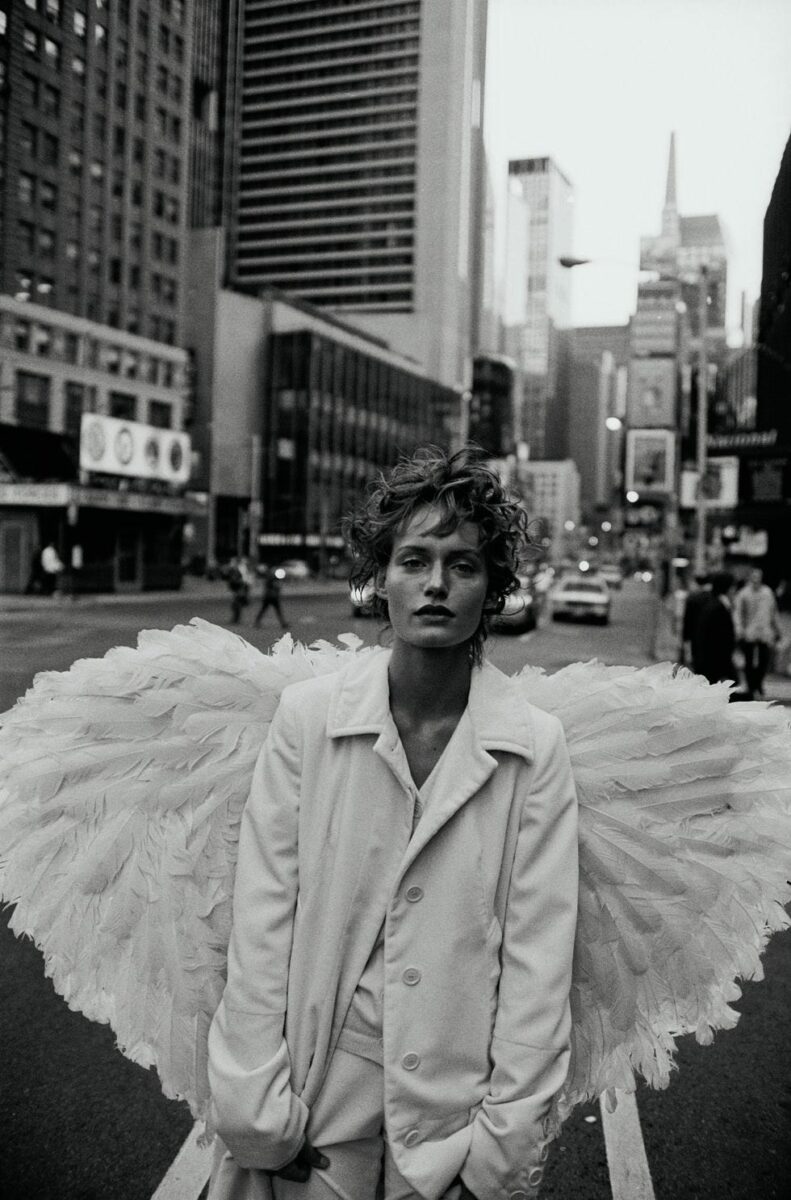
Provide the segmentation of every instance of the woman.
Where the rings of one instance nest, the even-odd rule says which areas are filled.
[[[515,571],[525,540],[526,515],[505,494],[496,477],[470,457],[423,450],[381,480],[349,527],[357,583],[373,589],[373,607],[390,618],[392,650],[361,655],[341,672],[286,687],[257,766],[241,829],[227,985],[209,1034],[209,1071],[219,1144],[209,1200],[374,1199],[379,1186],[386,1200],[469,1196],[518,1200],[536,1193],[546,1153],[550,1106],[567,1073],[570,1024],[568,997],[577,904],[577,818],[574,786],[560,722],[525,702],[520,685],[481,659],[487,621],[516,585]]]

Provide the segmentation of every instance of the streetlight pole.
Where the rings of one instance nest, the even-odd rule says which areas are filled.
[[[696,574],[704,574],[706,570],[706,548],[707,540],[706,521],[707,515],[705,482],[708,466],[707,446],[708,430],[708,368],[706,343],[708,298],[706,265],[701,265],[698,280],[698,325],[699,341],[697,407],[697,467],[695,569]]]

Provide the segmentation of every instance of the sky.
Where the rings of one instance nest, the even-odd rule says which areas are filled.
[[[573,325],[623,324],[634,310],[640,236],[659,233],[671,130],[676,134],[677,196],[680,215],[719,214],[729,256],[728,325],[735,342],[743,289],[751,304],[760,293],[763,220],[791,127],[791,0],[491,0],[485,99],[485,129],[490,172],[497,196],[504,196],[508,159],[549,155],[575,187],[574,255],[603,261],[573,270]]]

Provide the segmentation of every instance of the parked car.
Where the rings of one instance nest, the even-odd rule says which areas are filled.
[[[285,577],[292,579],[306,579],[310,577],[310,571],[306,561],[299,559],[288,559],[279,564],[280,568],[285,572]]]
[[[605,625],[610,621],[611,594],[606,581],[599,575],[589,575],[563,576],[550,593],[552,619],[571,618],[591,619]]]
[[[622,587],[623,579],[623,573],[620,567],[614,563],[602,563],[599,569],[598,573],[612,589],[618,590]]]
[[[526,577],[520,577],[520,587],[506,597],[503,611],[492,618],[490,623],[493,631],[519,633],[532,631],[537,627],[542,600],[535,590],[532,581]]]
[[[353,618],[369,617],[374,615],[371,609],[370,604],[373,594],[373,584],[369,584],[362,588],[355,585],[351,585],[349,594],[351,607],[351,613]]]

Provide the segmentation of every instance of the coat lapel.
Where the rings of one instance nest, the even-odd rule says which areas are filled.
[[[497,766],[492,750],[518,754],[532,762],[534,752],[532,720],[522,686],[517,679],[505,675],[488,662],[473,670],[467,707],[433,775],[427,783],[430,788],[430,802],[409,844],[402,865],[404,871],[443,825],[485,785]],[[339,678],[328,714],[327,733],[331,737],[378,733],[374,751],[384,758],[406,791],[415,791],[389,709],[388,667],[390,654],[380,652],[364,656]]]

